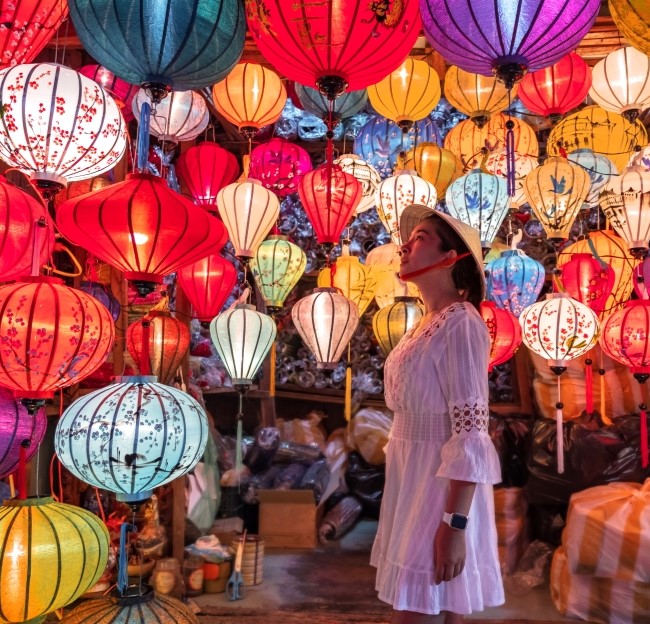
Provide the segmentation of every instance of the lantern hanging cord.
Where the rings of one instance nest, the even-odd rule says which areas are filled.
[[[507,191],[510,198],[515,197],[516,188],[515,153],[514,121],[512,119],[511,110],[511,89],[508,89],[508,119],[505,124],[506,128],[506,169]]]
[[[563,404],[561,401],[561,376],[557,374],[557,392],[558,400],[555,405],[556,409],[556,436],[557,458],[557,470],[560,475],[564,472],[564,449],[563,426]]]
[[[147,166],[149,147],[150,119],[152,112],[152,108],[148,101],[144,101],[141,106],[139,123],[137,137],[137,156],[136,167],[137,171],[141,173],[144,172]]]
[[[127,533],[136,531],[135,525],[130,523],[124,522],[120,527],[120,540],[118,558],[117,588],[121,595],[123,596],[128,586],[128,565],[127,542],[128,540]],[[132,515],[135,516],[135,510]]]

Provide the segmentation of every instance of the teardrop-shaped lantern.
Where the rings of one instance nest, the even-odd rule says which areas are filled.
[[[561,267],[561,279],[566,291],[572,298],[589,307],[597,314],[601,313],[605,306],[614,285],[615,277],[614,271],[602,260],[597,260],[592,254],[573,254],[572,259]]]
[[[376,201],[375,199],[376,191],[381,182],[381,178],[378,171],[371,165],[354,154],[343,154],[334,160],[334,164],[340,166],[343,171],[355,177],[361,185],[362,189],[362,198],[355,212],[359,214],[375,206]]]
[[[288,95],[279,75],[272,70],[257,63],[241,62],[221,81],[216,83],[212,88],[212,99],[217,110],[227,120],[235,125],[243,135],[252,137],[263,127],[273,123],[280,117]]]
[[[278,311],[283,307],[285,299],[298,282],[305,270],[307,261],[305,253],[300,247],[289,241],[287,237],[279,235],[272,235],[258,247],[256,255],[251,262],[251,268],[255,281],[268,309],[272,311]]]
[[[253,258],[257,249],[278,219],[280,211],[280,206],[277,196],[262,185],[259,181],[250,178],[240,182],[236,182],[228,185],[219,191],[217,198],[219,213],[227,230],[236,255],[241,258]]]
[[[271,317],[257,311],[254,306],[246,304],[239,304],[232,308],[218,315],[210,324],[210,332],[212,341],[231,379],[233,386],[250,386],[275,340],[277,332],[275,323]]]
[[[615,165],[610,159],[587,148],[582,148],[573,151],[567,156],[568,160],[583,167],[590,177],[590,184],[589,191],[585,199],[585,204],[590,207],[598,204],[600,194],[603,189],[614,176],[618,176],[618,171]]]
[[[373,331],[376,338],[385,355],[390,353],[405,334],[421,320],[424,315],[424,306],[414,297],[398,296],[393,303],[378,310],[373,317]]]
[[[160,383],[152,376],[119,377],[115,383],[80,397],[66,409],[58,422],[54,439],[55,450],[59,460],[72,474],[86,483],[115,493],[118,501],[133,503],[142,502],[151,496],[154,488],[168,483],[190,471],[203,456],[208,437],[208,421],[204,410],[196,400],[181,390]]]
[[[498,308],[493,301],[483,301],[480,305],[480,313],[488,329],[490,340],[490,348],[488,372],[492,371],[494,367],[504,363],[512,357],[522,342],[521,329],[517,319],[509,310]]]
[[[434,143],[426,142],[418,145],[402,155],[398,160],[397,169],[414,170],[420,177],[435,186],[438,197],[442,197],[451,182],[462,175],[462,167],[459,159],[449,150],[441,147]]]
[[[354,303],[338,292],[337,288],[315,288],[313,293],[299,300],[292,308],[292,318],[297,330],[305,344],[314,355],[319,369],[332,369],[336,367],[359,322],[358,308]]]
[[[513,209],[518,207],[527,202],[524,190],[524,181],[527,175],[535,168],[539,166],[537,157],[514,152],[514,194],[510,199],[510,205]],[[507,163],[508,155],[507,150],[504,149],[491,153],[485,162],[484,168],[487,172],[498,176],[507,181],[508,170]]]
[[[368,93],[366,89],[354,91],[348,91],[340,95],[332,102],[325,96],[316,89],[296,83],[295,88],[296,93],[299,100],[299,104],[303,106],[305,110],[317,116],[322,119],[327,123],[330,117],[330,107],[333,123],[348,118],[360,111],[365,107],[368,101]]]

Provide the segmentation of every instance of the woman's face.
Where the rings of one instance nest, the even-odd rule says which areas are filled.
[[[401,248],[401,252],[400,273],[405,274],[410,273],[443,261],[456,255],[454,251],[441,251],[441,241],[438,235],[433,221],[429,219],[425,219],[414,228],[409,239]]]

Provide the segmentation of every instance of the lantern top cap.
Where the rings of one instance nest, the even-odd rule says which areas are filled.
[[[483,255],[479,230],[447,214],[420,204],[411,204],[406,206],[401,215],[399,228],[402,241],[407,241],[415,227],[424,220],[428,218],[436,218],[442,220],[456,232],[465,243],[477,266],[477,273],[480,277],[482,299],[486,299],[486,285],[484,273]]]
[[[16,498],[4,500],[2,503],[3,506],[12,507],[24,507],[41,506],[54,503],[54,499],[51,497],[29,497],[25,499]]]
[[[133,384],[144,383],[149,384],[158,382],[158,377],[154,375],[133,375],[131,376],[116,376],[115,379],[116,383],[129,383]]]

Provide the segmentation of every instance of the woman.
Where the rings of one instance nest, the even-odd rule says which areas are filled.
[[[393,624],[459,624],[467,614],[504,603],[498,556],[492,485],[501,481],[499,460],[488,433],[488,393],[487,374],[489,346],[488,331],[477,309],[485,294],[482,253],[477,230],[445,214],[416,204],[406,207],[399,222],[402,240],[400,278],[418,285],[426,312],[420,323],[404,336],[385,362],[385,402],[394,412],[394,421],[386,451],[386,482],[377,533],[370,562],[377,568],[376,586],[380,599],[393,605]]]

